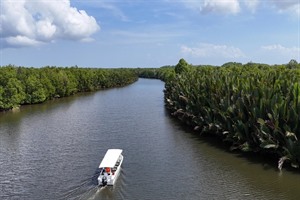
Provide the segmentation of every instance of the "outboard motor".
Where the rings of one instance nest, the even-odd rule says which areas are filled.
[[[102,178],[102,186],[106,186],[107,184],[107,178],[108,177],[104,176]]]

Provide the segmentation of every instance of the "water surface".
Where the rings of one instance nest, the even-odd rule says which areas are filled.
[[[51,101],[40,105],[24,106],[17,112],[0,113],[0,199],[26,199],[30,200],[53,199],[125,199],[131,200],[174,199],[189,200],[196,199],[298,199],[300,195],[300,175],[284,170],[282,174],[277,171],[275,166],[253,161],[225,151],[208,143],[189,131],[181,128],[179,124],[169,117],[164,108],[163,93],[164,83],[158,80],[139,79],[139,81],[127,87],[101,91],[94,93],[88,93]],[[97,188],[97,168],[108,148],[122,148],[124,152],[124,159],[122,172],[115,186],[102,189]]]

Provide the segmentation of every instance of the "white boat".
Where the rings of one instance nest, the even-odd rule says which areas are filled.
[[[99,186],[114,185],[114,184],[118,177],[120,173],[121,169],[121,165],[123,161],[122,149],[108,149],[104,157],[99,166],[100,170],[100,174],[98,178],[98,184]]]

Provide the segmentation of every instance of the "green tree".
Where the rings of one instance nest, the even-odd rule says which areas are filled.
[[[7,109],[12,108],[21,104],[22,104],[25,99],[25,94],[22,84],[19,80],[15,78],[10,78],[12,79],[9,79],[7,84],[4,90],[4,95],[3,95],[5,99],[4,104],[5,102],[5,108],[3,109]]]
[[[52,84],[51,80],[50,79],[49,72],[49,68],[42,68],[41,70],[40,77],[40,81],[44,89],[47,99],[52,99],[55,95],[55,88]]]
[[[178,63],[175,67],[175,70],[176,74],[181,74],[188,71],[190,67],[190,65],[182,58],[181,58]]]
[[[226,62],[228,63],[224,63],[221,67],[241,67],[242,65],[242,63],[234,62]]]
[[[25,88],[26,96],[25,103],[31,104],[34,103],[40,103],[45,101],[47,97],[44,89],[43,86],[40,81],[36,76],[36,74],[31,74],[27,79],[25,83],[26,90]]]
[[[292,61],[291,59],[287,65],[288,68],[291,69],[297,68],[298,64],[296,60],[292,59]]]
[[[4,93],[4,89],[0,84],[0,111],[4,109],[5,109],[6,106],[4,100],[5,102]]]
[[[69,68],[55,67],[48,66],[41,68],[33,68],[19,67],[11,65],[0,67],[0,111],[9,109],[24,104],[29,104],[40,103],[53,98],[69,96],[78,92],[93,91],[100,89],[114,87],[120,87],[132,83],[138,79],[137,75],[133,69],[108,69],[86,68],[78,68],[77,66]]]

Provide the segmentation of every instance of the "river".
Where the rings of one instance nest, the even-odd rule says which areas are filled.
[[[0,113],[0,199],[44,200],[51,199],[115,199],[141,200],[178,199],[182,200],[203,199],[300,199],[300,173],[284,170],[280,173],[274,165],[243,157],[238,154],[229,153],[223,149],[202,139],[190,131],[184,129],[173,119],[169,116],[164,108],[163,93],[164,83],[158,80],[140,79],[133,84],[125,87],[77,95],[70,97],[49,101],[43,104],[24,106],[18,111]],[[97,187],[97,168],[108,148],[123,148],[124,160],[121,174],[115,186],[101,189]]]

